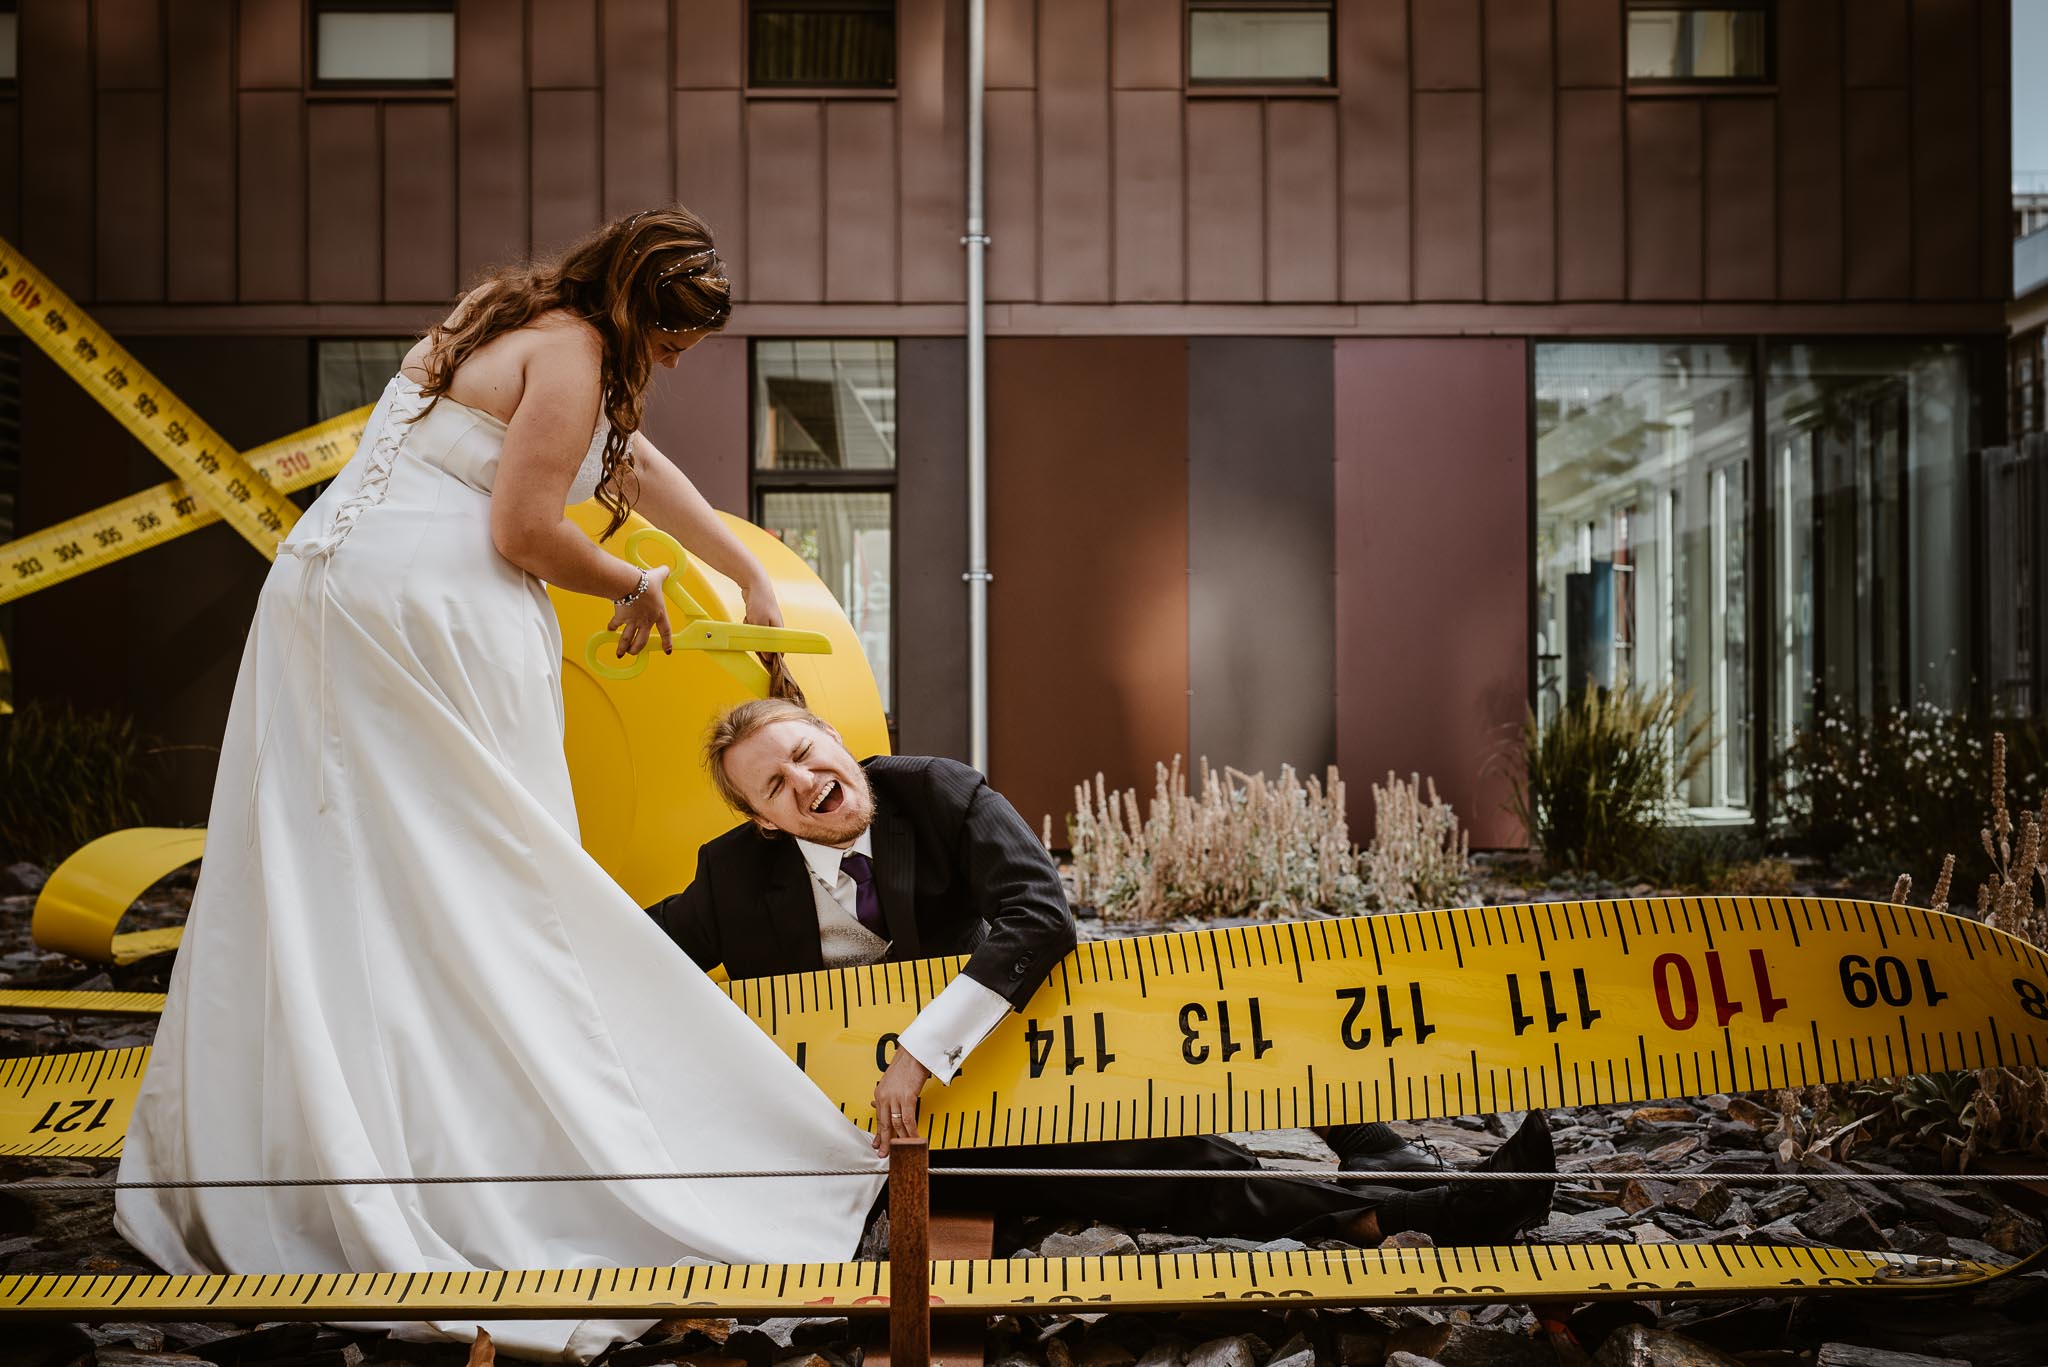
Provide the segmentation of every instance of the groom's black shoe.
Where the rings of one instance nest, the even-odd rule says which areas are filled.
[[[1404,1139],[1387,1125],[1379,1123],[1334,1126],[1326,1132],[1326,1141],[1339,1157],[1341,1171],[1377,1171],[1381,1172],[1438,1171],[1444,1166],[1438,1158]]]
[[[1382,1235],[1408,1230],[1424,1232],[1441,1245],[1483,1245],[1509,1242],[1522,1232],[1540,1227],[1548,1220],[1555,1184],[1547,1181],[1461,1181],[1392,1195],[1378,1213]],[[1544,1112],[1532,1110],[1517,1133],[1481,1162],[1475,1170],[1494,1172],[1556,1172],[1555,1151]]]

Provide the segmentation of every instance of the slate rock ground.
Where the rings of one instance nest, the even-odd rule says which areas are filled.
[[[987,1361],[1005,1367],[1667,1367],[2044,1367],[2048,1362],[2048,1277],[2036,1275],[1996,1283],[1969,1297],[1869,1297],[1725,1302],[1607,1303],[1563,1308],[1582,1346],[1554,1346],[1527,1305],[1413,1306],[1371,1310],[1258,1310],[1240,1304],[1167,1314],[1095,1313],[991,1319]],[[1833,1238],[1853,1246],[2002,1261],[2041,1245],[2043,1202],[2016,1189],[1910,1185],[1600,1180],[1600,1171],[1704,1165],[1733,1173],[1775,1176],[1776,1160],[1766,1149],[1772,1099],[1718,1096],[1650,1105],[1573,1108],[1550,1113],[1562,1168],[1581,1177],[1560,1187],[1543,1240],[1618,1244],[1654,1240],[1800,1244]],[[319,1325],[188,1324],[12,1327],[0,1337],[0,1367],[381,1367],[400,1363],[458,1367],[468,1354],[454,1345],[408,1345]],[[861,1367],[863,1336],[844,1320],[673,1320],[608,1356],[611,1367]],[[0,1274],[149,1271],[113,1232],[109,1200],[94,1194],[40,1193],[31,1186],[0,1192]],[[37,949],[30,940],[31,893],[43,871],[14,868],[0,882],[0,986],[162,991],[169,958],[108,970]],[[996,1252],[1181,1253],[1300,1247],[1025,1218],[1000,1225]],[[148,1043],[153,1021],[0,1015],[0,1058]],[[1522,1121],[1520,1114],[1428,1122],[1400,1127],[1460,1168],[1487,1154]],[[1270,1131],[1236,1137],[1271,1167],[1311,1172],[1336,1166],[1326,1144],[1307,1131]],[[190,900],[189,870],[150,890],[123,929],[177,924]],[[0,1183],[111,1175],[113,1163],[0,1158]],[[1925,1170],[1919,1156],[1862,1147],[1844,1174]],[[1614,895],[1615,888],[1568,886],[1538,896]],[[885,1252],[887,1230],[878,1227],[863,1244],[863,1257]],[[1090,919],[1084,938],[1136,932]]]

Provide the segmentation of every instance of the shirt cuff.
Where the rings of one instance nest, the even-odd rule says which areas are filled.
[[[898,1036],[898,1047],[909,1052],[941,1084],[950,1083],[966,1057],[1010,1011],[1009,1001],[963,973],[955,977]]]

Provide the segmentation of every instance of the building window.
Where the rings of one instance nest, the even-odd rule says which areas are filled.
[[[1241,0],[1188,0],[1188,64],[1190,84],[1249,85],[1327,85],[1332,82],[1334,67],[1333,7],[1329,0],[1268,0],[1264,3]]]
[[[315,84],[327,88],[380,88],[401,87],[452,88],[454,73],[454,41],[455,17],[451,0],[315,0],[313,37]]]
[[[753,343],[753,425],[752,500],[755,521],[802,557],[826,584],[848,617],[875,674],[885,708],[893,714],[893,520],[896,479],[896,374],[894,341],[866,340],[759,340]]]
[[[1971,704],[1970,561],[1960,550],[1970,546],[1970,390],[1962,348],[1945,343],[1843,341],[1771,346],[1766,387],[1769,535],[1774,556],[1772,624],[1774,738],[1783,744],[1825,707],[1862,714],[1920,703],[1960,712]]]
[[[1632,84],[1700,84],[1765,82],[1772,78],[1771,46],[1772,10],[1768,4],[1693,4],[1680,0],[1628,0],[1628,77]]]
[[[10,89],[15,85],[18,74],[18,10],[17,0],[0,0],[0,89]]]
[[[1752,775],[1749,599],[1752,576],[1748,508],[1753,413],[1749,351],[1716,344],[1575,343],[1539,346],[1537,358],[1537,713],[1544,725],[1580,694],[1632,688],[1646,694],[1667,687],[1690,695],[1690,722],[1708,719],[1711,750],[1683,797],[1702,814],[1733,814],[1750,807]]]
[[[377,401],[391,378],[397,373],[405,355],[415,343],[411,338],[321,339],[315,343],[315,385],[316,421],[325,421]]]
[[[813,87],[892,88],[896,82],[895,0],[749,0],[749,84],[759,87]]]

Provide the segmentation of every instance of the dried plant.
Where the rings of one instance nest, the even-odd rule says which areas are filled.
[[[1219,774],[1202,760],[1199,791],[1191,792],[1179,757],[1157,766],[1152,801],[1142,810],[1135,790],[1110,790],[1102,775],[1077,787],[1069,830],[1074,898],[1110,920],[1149,922],[1184,916],[1276,916],[1314,911],[1355,914],[1366,909],[1366,888],[1345,822],[1345,788],[1333,767],[1324,781],[1298,779],[1291,767],[1283,767],[1277,781],[1228,769]]]
[[[1693,718],[1692,695],[1666,687],[1646,693],[1627,687],[1608,692],[1587,689],[1547,725],[1539,726],[1533,711],[1525,719],[1518,749],[1512,756],[1513,808],[1549,870],[1574,870],[1618,874],[1633,873],[1655,857],[1666,823],[1679,808],[1681,787],[1700,769],[1709,754],[1709,723]]]
[[[1988,1068],[1971,1072],[1918,1076],[1866,1085],[1854,1091],[1857,1100],[1870,1108],[1875,1129],[1937,1151],[1960,1171],[1983,1152],[2021,1150],[2048,1154],[2048,1070],[2036,1068]],[[1991,739],[1991,814],[1979,837],[1992,873],[1978,887],[1977,916],[1987,924],[2037,945],[2048,945],[2048,849],[2044,849],[2044,833],[2048,833],[2048,795],[2037,810],[2023,810],[2016,824],[2011,815],[2007,786],[2006,739],[2001,731]],[[1928,904],[1933,911],[1947,911],[1956,861],[1952,853],[1945,857]],[[1892,901],[1903,904],[1910,895],[1912,879],[1902,873],[1895,883]]]
[[[1470,875],[1469,835],[1461,830],[1453,809],[1439,798],[1432,778],[1427,781],[1427,800],[1423,795],[1424,780],[1417,774],[1404,783],[1390,770],[1385,785],[1374,785],[1375,835],[1361,862],[1365,882],[1381,910],[1400,911],[1440,907],[1452,904],[1464,890]]]
[[[24,860],[52,867],[90,841],[118,829],[145,823],[145,800],[160,747],[139,731],[131,717],[76,710],[69,705],[28,702],[10,715],[0,716],[0,864]]]

